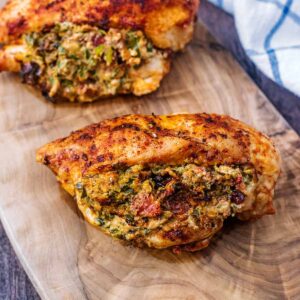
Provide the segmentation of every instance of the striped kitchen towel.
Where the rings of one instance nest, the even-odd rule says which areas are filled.
[[[246,52],[259,69],[276,82],[300,96],[300,0],[208,0],[233,15],[240,39]]]

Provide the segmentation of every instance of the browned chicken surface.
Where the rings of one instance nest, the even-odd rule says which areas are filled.
[[[87,221],[112,236],[138,246],[147,246],[155,248],[173,247],[175,251],[184,250],[195,251],[208,245],[210,240],[222,227],[225,219],[235,216],[242,220],[256,219],[266,214],[274,214],[273,199],[274,187],[280,171],[280,157],[269,138],[248,126],[227,116],[203,114],[183,114],[162,116],[146,115],[130,115],[100,122],[74,132],[70,136],[55,141],[40,148],[37,153],[37,161],[48,166],[56,175],[63,188],[75,198],[80,209]]]
[[[158,88],[163,77],[168,73],[170,65],[170,53],[180,50],[191,40],[196,13],[200,0],[122,0],[118,1],[108,0],[41,0],[9,0],[0,13],[0,71],[20,72],[24,82],[38,87],[42,92],[44,96],[52,100],[59,99],[66,99],[72,101],[89,102],[101,98],[115,95],[132,93],[138,95],[150,93]]]

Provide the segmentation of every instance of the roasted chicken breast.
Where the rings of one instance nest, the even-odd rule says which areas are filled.
[[[200,249],[208,245],[209,241],[221,228],[225,219],[234,216],[242,220],[256,219],[266,214],[274,214],[272,201],[275,184],[280,171],[280,157],[269,138],[252,128],[227,116],[203,114],[157,115],[130,115],[104,121],[74,132],[68,137],[57,140],[44,146],[37,151],[37,161],[48,166],[56,175],[63,188],[75,198],[81,211],[88,222],[110,235],[136,245],[157,248],[172,247],[176,250],[183,249],[191,251]]]
[[[24,82],[39,87],[45,97],[51,100],[62,99],[73,101],[88,102],[112,95],[132,93],[138,95],[150,93],[158,88],[162,79],[169,70],[171,52],[182,50],[192,37],[194,22],[199,0],[148,0],[138,1],[132,0],[108,1],[100,0],[45,0],[41,1],[33,0],[9,0],[0,13],[0,71],[20,72]]]

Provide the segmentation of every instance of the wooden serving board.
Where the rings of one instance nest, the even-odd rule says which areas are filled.
[[[228,53],[217,44],[202,26],[198,24],[195,38],[185,53],[177,55],[171,72],[163,82],[159,91],[142,99],[131,96],[100,101],[91,105],[55,104],[49,103],[33,90],[21,84],[16,75],[0,74],[0,216],[7,233],[19,258],[42,298],[47,299],[267,299],[300,298],[300,139],[252,82]],[[283,160],[282,173],[277,186],[275,201],[277,212],[275,216],[266,216],[256,222],[231,222],[225,226],[223,232],[207,249],[197,253],[184,253],[178,256],[167,250],[160,251],[125,247],[84,222],[73,199],[60,188],[51,172],[46,168],[35,163],[35,149],[47,142],[66,135],[71,131],[94,122],[128,113],[148,113],[163,114],[179,112],[200,112],[204,111],[228,114],[243,121],[272,136],[281,152]]]

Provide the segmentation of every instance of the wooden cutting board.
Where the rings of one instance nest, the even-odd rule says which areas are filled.
[[[217,44],[202,26],[198,24],[195,38],[185,53],[177,55],[171,72],[163,82],[159,91],[142,99],[130,96],[104,100],[90,105],[56,104],[49,103],[33,90],[21,84],[16,75],[0,74],[0,216],[7,233],[19,258],[42,298],[47,299],[241,299],[267,299],[300,298],[300,139],[252,82],[228,53]],[[192,254],[173,255],[169,250],[160,251],[125,247],[84,222],[76,207],[74,200],[60,188],[51,172],[46,168],[35,163],[35,149],[47,142],[67,134],[90,123],[128,113],[148,113],[163,114],[179,112],[204,112],[227,113],[272,136],[283,157],[282,173],[277,186],[275,201],[277,212],[276,216],[267,216],[256,222],[230,222],[224,229],[222,234],[204,251]]]

